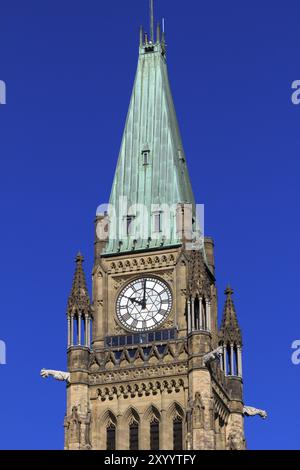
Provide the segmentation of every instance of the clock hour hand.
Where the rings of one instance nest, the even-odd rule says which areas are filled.
[[[135,298],[129,298],[130,301],[134,303],[136,303],[142,306],[143,306],[143,305],[142,301],[140,301]]]

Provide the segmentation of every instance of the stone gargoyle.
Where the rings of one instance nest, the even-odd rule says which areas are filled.
[[[252,416],[257,416],[257,415],[265,419],[267,418],[267,412],[263,410],[254,408],[255,407],[244,406],[243,412],[245,416],[254,417]]]
[[[67,372],[52,370],[42,369],[40,373],[41,377],[44,378],[52,377],[56,380],[61,381],[66,381],[68,384],[70,381],[70,374],[71,373]]]

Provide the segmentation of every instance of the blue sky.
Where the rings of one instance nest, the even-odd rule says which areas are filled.
[[[147,0],[101,2],[94,0],[0,0],[0,79],[7,83],[7,104],[0,107],[0,163],[1,263],[0,286],[1,298],[0,339],[7,343],[7,366],[0,366],[0,448],[5,449],[59,449],[63,447],[63,421],[65,409],[65,384],[43,380],[38,376],[41,367],[66,369],[66,303],[72,280],[76,252],[81,249],[86,258],[86,271],[90,285],[93,256],[93,223],[97,205],[108,200],[137,62],[139,24],[147,24]],[[299,211],[299,187],[300,107],[291,104],[291,83],[300,77],[298,45],[300,41],[299,2],[217,0],[213,2],[157,0],[157,15],[166,17],[169,73],[195,195],[197,202],[205,204],[206,234],[214,237],[216,245],[216,269],[221,314],[226,284],[230,282],[235,291],[235,301],[244,337],[245,403],[268,410],[269,420],[246,419],[247,446],[251,449],[299,449],[299,388],[300,368],[291,364],[291,342],[300,338],[299,301],[300,232]]]

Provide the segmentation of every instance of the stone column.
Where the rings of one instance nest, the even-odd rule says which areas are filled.
[[[223,422],[220,428],[220,436],[221,446],[221,450],[226,450],[226,430],[225,423]]]
[[[187,304],[187,319],[188,329],[188,333],[192,332],[191,331],[191,301],[192,300],[188,299]]]
[[[242,378],[243,374],[242,367],[242,351],[240,346],[238,346],[237,349],[237,375]]]
[[[116,440],[116,450],[124,450],[126,447],[126,436],[128,436],[128,434],[129,430],[123,428],[126,424],[123,419],[123,414],[121,410],[120,402],[122,398],[122,396],[119,392],[117,395],[117,419]]]
[[[216,450],[223,450],[222,447],[221,437],[221,433],[219,421],[219,417],[218,415],[215,419],[215,434]]]
[[[167,390],[162,388],[161,393],[161,413],[160,434],[160,449],[163,450],[169,450],[169,444],[168,446],[167,436],[170,435],[170,431],[167,420]]]
[[[210,331],[211,331],[211,302],[209,301],[207,301],[207,330]]]
[[[88,341],[87,347],[90,348],[91,342],[91,319],[89,316],[88,320],[88,324],[87,337],[87,343]]]
[[[242,403],[238,403],[236,402],[234,406],[236,411],[230,413],[226,429],[226,448],[230,451],[230,437],[233,437],[234,450],[245,450],[245,446],[244,425],[244,420],[242,411],[243,407]],[[240,410],[238,412],[237,406]]]
[[[223,347],[223,352],[224,368],[224,373],[226,377],[228,372],[227,369],[227,348],[225,344]]]
[[[149,450],[150,448],[150,420],[146,420],[144,417],[144,413],[140,413],[140,423],[139,428],[140,432],[139,443],[139,449],[144,450]]]
[[[74,346],[74,316],[72,313],[71,318],[71,323],[70,340],[70,345],[73,346]]]
[[[69,315],[68,314],[67,320],[68,336],[68,349],[71,345],[71,319]]]

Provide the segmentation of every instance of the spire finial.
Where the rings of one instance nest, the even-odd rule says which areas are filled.
[[[84,258],[80,251],[77,253],[76,260],[76,262],[78,262],[82,263],[84,260]]]
[[[157,35],[156,39],[157,43],[160,43],[161,30],[160,23],[157,23]]]
[[[230,296],[234,294],[234,292],[229,283],[225,291],[225,293],[226,296]]]
[[[154,42],[154,0],[150,0],[150,39],[153,44]]]
[[[140,44],[141,48],[143,44],[143,38],[144,40],[143,36],[144,36],[143,26],[140,26]]]

